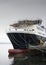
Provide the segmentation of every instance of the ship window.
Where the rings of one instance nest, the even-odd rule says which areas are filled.
[[[34,29],[31,30],[34,31]]]
[[[26,29],[23,30],[26,31]]]
[[[31,31],[30,29],[29,31]]]
[[[15,30],[17,30],[16,28]]]

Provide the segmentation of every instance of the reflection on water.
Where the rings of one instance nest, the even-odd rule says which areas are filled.
[[[8,49],[12,48],[12,45],[10,44],[0,44],[0,65],[46,65],[46,50],[44,53],[40,51],[36,50],[30,50],[30,52],[29,53],[21,54],[16,54],[12,55],[14,54],[9,54],[8,51]]]
[[[11,54],[8,55],[9,59],[12,58],[13,58],[13,60],[11,64],[12,65],[29,65],[27,64],[32,65],[46,65],[46,58],[45,54],[43,54],[40,52],[36,50],[32,50],[30,53],[20,54],[15,55]],[[35,52],[34,51],[38,53],[33,54],[31,54]],[[33,52],[32,53],[32,51],[33,51]]]
[[[9,58],[13,58],[12,64],[10,65],[25,65],[23,64],[28,65],[29,64],[28,61],[28,56],[24,54],[19,54],[15,55],[10,55],[12,56],[8,55]]]

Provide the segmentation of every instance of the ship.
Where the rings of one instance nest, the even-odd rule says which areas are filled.
[[[40,24],[42,24],[42,20],[40,19],[36,20],[21,20],[16,23],[10,25],[10,27],[7,33],[8,37],[10,40],[12,44],[14,49],[29,49],[30,46],[35,47],[39,46],[43,46],[46,40],[46,34],[45,27]]]

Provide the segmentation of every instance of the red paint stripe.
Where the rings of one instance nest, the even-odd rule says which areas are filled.
[[[9,49],[8,52],[12,54],[16,54],[25,53],[29,51],[26,49]]]

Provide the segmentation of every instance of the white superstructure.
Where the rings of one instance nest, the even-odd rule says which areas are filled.
[[[16,23],[12,25],[11,24],[8,32],[14,32],[19,33],[19,32],[23,33],[34,34],[39,35],[45,37],[46,37],[46,35],[45,28],[41,28],[43,27],[40,25],[42,22],[41,20],[39,23],[32,20],[32,21],[28,23],[24,23],[20,22],[16,24]],[[37,21],[37,20],[36,19],[36,21]],[[34,22],[34,23],[33,24],[33,22]]]

